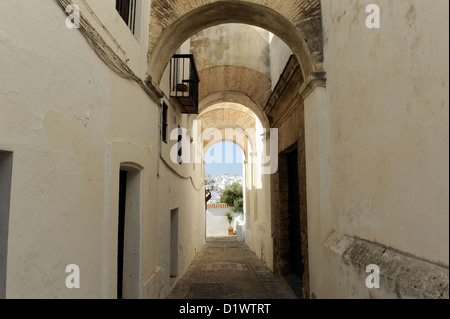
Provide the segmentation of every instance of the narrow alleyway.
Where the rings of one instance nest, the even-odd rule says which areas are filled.
[[[235,237],[228,238],[217,238],[211,241],[208,241],[204,249],[200,252],[183,278],[181,278],[167,298],[170,299],[295,299],[295,295],[287,288],[282,283],[250,250],[245,243],[237,242]]]

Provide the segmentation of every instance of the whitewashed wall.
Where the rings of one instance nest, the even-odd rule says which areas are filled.
[[[227,212],[231,211],[231,208],[221,208],[209,207],[206,211],[206,234],[207,238],[211,237],[224,236],[228,236],[228,229],[229,225],[226,216],[225,216]],[[233,213],[232,211],[233,221],[231,225],[236,232],[236,225],[241,225],[244,220],[244,215],[239,213]]]

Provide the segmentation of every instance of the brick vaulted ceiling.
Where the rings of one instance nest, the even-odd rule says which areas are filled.
[[[202,31],[190,38],[190,50],[194,55],[200,79],[199,90],[200,111],[203,129],[214,127],[237,127],[245,130],[256,126],[256,116],[265,124],[265,117],[263,110],[271,94],[270,63],[270,34],[265,30],[255,27],[239,24],[226,25],[213,27]]]
[[[270,43],[268,35],[271,31],[289,46],[299,62],[304,76],[321,71],[323,58],[322,45],[322,28],[320,0],[159,0],[152,2],[148,63],[148,82],[158,88],[165,67],[174,53],[186,40],[191,39],[191,50],[198,62],[200,81],[199,91],[200,111],[204,105],[207,111],[211,105],[205,106],[220,96],[227,98],[216,102],[240,102],[253,111],[253,118],[245,112],[224,108],[220,110],[216,109],[201,116],[208,125],[221,125],[225,123],[232,123],[245,129],[249,125],[255,126],[255,114],[266,128],[268,121],[264,109],[272,93],[272,85],[270,75]],[[246,25],[247,29],[228,31],[222,26],[232,24]],[[198,34],[217,26],[216,34],[207,33],[198,36]],[[258,27],[262,30],[248,30],[250,26]],[[249,103],[242,103],[247,99]]]
[[[200,71],[199,74],[201,80],[199,90],[199,99],[202,100],[212,94],[223,91],[241,92],[251,98],[259,107],[264,107],[271,93],[271,80],[265,75],[255,70],[246,67],[238,66],[215,66]]]
[[[218,142],[222,142],[227,141],[236,143],[245,151],[247,147],[244,137],[253,145],[254,145],[256,135],[255,134],[255,114],[249,109],[242,105],[231,103],[222,103],[212,107],[208,110],[202,113],[198,118],[201,123],[202,132],[208,131],[210,129],[220,132],[218,137],[216,134],[209,131],[204,137],[204,148],[208,145],[212,145]],[[230,132],[228,132],[228,129],[237,129]]]
[[[148,80],[153,86],[158,87],[160,81],[166,65],[172,56],[184,41],[200,31],[213,26],[228,23],[242,23],[261,27],[275,34],[291,47],[300,64],[305,78],[312,72],[319,72],[323,70],[323,55],[321,9],[320,0],[191,0],[158,0],[152,2],[148,63]]]
[[[221,105],[217,105],[199,116],[198,120],[200,120],[202,125],[203,130],[208,128],[215,127],[220,127],[221,123],[227,125],[228,127],[233,126],[244,130],[249,129],[255,127],[255,116],[251,111],[240,105],[235,104],[231,103],[222,103]]]

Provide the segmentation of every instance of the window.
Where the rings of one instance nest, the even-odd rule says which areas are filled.
[[[116,0],[116,9],[124,21],[128,26],[133,34],[138,38],[140,37],[140,28],[141,18],[139,13],[141,12],[141,0]]]
[[[167,137],[168,119],[168,107],[166,103],[163,103],[163,107],[162,122],[162,141],[166,143],[167,143]]]

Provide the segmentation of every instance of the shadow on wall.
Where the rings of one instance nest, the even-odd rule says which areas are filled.
[[[245,237],[245,228],[246,222],[244,213],[234,213],[230,210],[233,209],[225,204],[209,204],[206,213],[206,234],[207,238],[212,237],[218,237],[229,236],[228,231],[229,225],[228,221],[226,217],[227,212],[231,212],[233,219],[231,226],[236,234],[239,241],[244,241]]]

